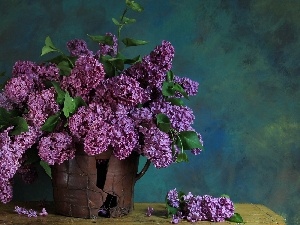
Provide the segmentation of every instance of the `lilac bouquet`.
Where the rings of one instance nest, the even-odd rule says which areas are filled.
[[[175,163],[189,161],[185,150],[191,150],[194,155],[200,154],[202,147],[201,135],[192,128],[194,118],[193,111],[185,105],[182,99],[187,99],[197,93],[198,83],[187,78],[175,76],[172,70],[172,62],[174,55],[174,48],[169,41],[164,41],[144,57],[127,58],[121,52],[120,48],[121,44],[126,47],[145,45],[146,41],[129,38],[120,38],[121,29],[136,20],[124,16],[129,10],[142,11],[142,7],[133,1],[126,0],[126,8],[120,20],[112,19],[118,30],[117,36],[107,32],[104,36],[89,36],[91,40],[98,43],[99,48],[94,52],[87,47],[87,43],[83,40],[75,39],[67,42],[68,54],[64,53],[54,45],[50,37],[46,38],[45,45],[42,49],[42,56],[49,53],[57,53],[55,57],[41,63],[29,61],[17,61],[13,67],[11,77],[4,85],[0,95],[0,201],[7,204],[12,198],[12,181],[15,174],[20,174],[25,181],[32,182],[36,173],[33,165],[40,164],[51,177],[51,165],[60,164],[75,157],[76,147],[81,143],[84,147],[84,151],[89,155],[96,155],[111,149],[116,157],[121,160],[126,158],[134,152],[143,156],[157,168],[163,168]]]

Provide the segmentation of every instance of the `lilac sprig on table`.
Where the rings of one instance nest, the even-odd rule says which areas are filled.
[[[26,215],[28,217],[46,216],[48,215],[48,213],[45,208],[42,208],[42,211],[39,213],[36,211],[32,209],[27,209],[23,207],[15,206],[15,207],[14,211],[20,215]]]
[[[179,223],[182,220],[186,220],[190,222],[205,221],[218,222],[222,222],[226,220],[239,223],[243,222],[242,217],[238,213],[234,213],[235,208],[233,203],[228,196],[217,197],[213,197],[209,195],[202,195],[204,196],[197,195],[193,195],[190,191],[187,195],[182,192],[177,192],[176,188],[169,191],[166,196],[166,205],[168,212],[168,216],[172,216],[171,222],[175,224]]]
[[[4,85],[0,93],[0,201],[7,204],[12,198],[12,179],[18,170],[28,183],[34,180],[33,172],[28,165],[41,165],[51,178],[51,166],[74,158],[77,146],[82,146],[87,155],[96,155],[111,149],[116,158],[122,160],[133,154],[138,154],[147,158],[146,166],[151,163],[157,168],[165,168],[174,163],[188,162],[188,155],[185,150],[191,150],[191,154],[198,155],[203,149],[203,143],[201,135],[193,127],[195,117],[191,108],[185,105],[184,101],[197,94],[198,88],[198,83],[188,78],[180,77],[174,74],[172,70],[172,65],[175,54],[175,48],[169,41],[164,40],[146,55],[129,58],[124,55],[122,49],[145,45],[147,41],[125,37],[121,39],[121,30],[129,24],[134,23],[135,19],[127,18],[127,13],[131,11],[142,12],[142,7],[133,0],[125,0],[126,7],[120,19],[111,19],[117,27],[117,36],[109,32],[102,36],[88,35],[91,40],[97,42],[98,49],[90,50],[86,41],[79,39],[74,39],[66,42],[67,53],[56,47],[48,35],[45,40],[41,55],[57,54],[53,57],[43,62],[17,61],[12,68],[12,76]]]

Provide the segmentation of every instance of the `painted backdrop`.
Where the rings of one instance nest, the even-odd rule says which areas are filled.
[[[137,19],[137,24],[128,27],[126,32],[132,37],[151,41],[149,45],[136,49],[138,53],[147,54],[164,39],[171,41],[175,48],[174,71],[176,75],[188,76],[200,83],[199,94],[187,103],[194,111],[196,117],[195,128],[202,134],[206,151],[197,157],[190,157],[190,163],[174,165],[167,169],[158,170],[152,167],[143,179],[138,182],[135,191],[135,202],[162,202],[167,191],[175,187],[187,192],[191,191],[196,194],[209,194],[217,196],[226,193],[236,202],[262,203],[287,219],[289,224],[300,224],[300,144],[299,140],[300,128],[300,63],[300,1],[260,0],[247,1],[229,0],[163,0],[140,0],[146,11],[140,14],[136,13],[129,15]],[[46,1],[38,0],[0,0],[0,71],[6,71],[9,76],[15,60],[24,60],[41,61],[40,54],[46,36],[50,35],[55,44],[63,50],[67,41],[76,38],[82,38],[88,40],[86,34],[102,35],[108,32],[116,32],[116,28],[111,21],[111,17],[117,17],[122,13],[124,5],[123,0],[63,0]],[[21,186],[20,181],[15,180],[15,199],[21,200],[36,199],[52,199],[51,181],[40,173],[41,179],[33,186]],[[95,47],[94,43],[88,42],[90,47]]]

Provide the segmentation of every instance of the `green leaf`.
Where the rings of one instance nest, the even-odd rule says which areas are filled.
[[[183,100],[179,98],[168,98],[166,101],[170,102],[172,105],[183,106],[184,104]]]
[[[76,104],[74,100],[69,94],[70,93],[66,92],[65,97],[63,111],[66,118],[67,118],[72,114],[75,112],[76,108]]]
[[[167,204],[166,205],[167,211],[167,215],[168,217],[174,215],[178,212],[179,209],[177,208],[175,208]]]
[[[44,46],[42,49],[42,51],[41,56],[42,56],[50,52],[57,51],[56,49],[52,49],[52,48],[48,46]]]
[[[230,199],[229,195],[223,194],[220,196],[223,197]]]
[[[51,47],[52,49],[56,49],[56,48],[53,43],[50,37],[48,35],[45,40],[45,45]]]
[[[131,46],[135,46],[144,45],[148,43],[147,41],[134,39],[129,38],[125,38],[121,41],[128,47]]]
[[[113,23],[118,26],[120,26],[121,25],[118,20],[117,20],[114,18],[112,18]]]
[[[60,112],[56,113],[56,114],[49,117],[47,119],[41,128],[42,131],[46,131],[50,132],[54,131],[54,130],[58,123],[60,119]]]
[[[179,132],[176,142],[177,146],[182,149],[184,150],[188,150],[196,148],[203,148],[198,137],[197,133],[193,131],[183,131]]]
[[[174,75],[172,71],[170,70],[171,71],[167,71],[167,81],[172,82],[174,78]]]
[[[58,82],[54,81],[51,82],[51,83],[55,89],[57,93],[56,102],[61,105],[62,104],[64,103],[64,100],[66,92],[62,90]]]
[[[107,55],[105,56],[101,56],[100,58],[100,62],[103,64],[106,75],[106,77],[111,77],[115,76],[115,68],[109,60],[110,58],[111,60],[111,57]]]
[[[110,59],[107,61],[111,62],[112,65],[117,69],[121,71],[124,69],[124,60],[119,58],[114,58]]]
[[[168,116],[162,113],[160,113],[156,115],[156,121],[159,129],[164,132],[167,133],[168,133],[171,127],[170,118],[169,120]]]
[[[42,49],[42,51],[41,56],[42,56],[50,52],[57,51],[59,50],[54,46],[54,45],[50,37],[48,35],[45,40],[45,45]]]
[[[182,86],[180,84],[176,83],[175,82],[174,89],[174,90],[179,92],[180,93],[187,99],[188,99],[188,96],[186,92]]]
[[[72,67],[69,62],[70,61],[61,61],[57,66],[60,70],[61,75],[66,76],[67,76],[71,73]]]
[[[244,223],[242,216],[238,213],[233,213],[235,214],[231,217],[226,219],[228,221],[236,223]]]
[[[0,125],[4,126],[8,126],[10,125],[10,121],[11,115],[9,111],[8,111],[4,108],[0,107]]]
[[[138,12],[142,12],[144,10],[142,6],[141,5],[137,3],[132,0],[126,0],[126,5],[132,9],[133,10]]]
[[[139,54],[138,56],[131,59],[124,59],[124,64],[128,64],[131,65],[137,62],[141,61],[141,58]]]
[[[5,76],[5,72],[1,72],[0,74],[0,78],[1,77]]]
[[[177,163],[184,162],[188,162],[189,161],[188,158],[187,154],[184,152],[180,153],[179,153],[176,160]]]
[[[113,45],[113,39],[112,37],[107,35],[103,36],[93,36],[88,34],[88,35],[91,39],[92,40],[98,43],[106,44],[107,45]]]
[[[174,82],[172,82],[164,81],[162,87],[162,93],[163,95],[168,97],[169,96],[174,96],[175,94],[174,86]]]
[[[51,168],[47,162],[46,164],[46,162],[41,160],[40,162],[40,166],[44,169],[47,175],[52,179]]]
[[[78,96],[74,98],[75,106],[75,112],[79,107],[83,106],[87,106],[87,105],[83,99],[81,98],[83,97]]]
[[[128,18],[124,16],[122,21],[123,21],[124,24],[129,24],[137,22],[136,21],[136,19],[134,19]]]
[[[15,117],[10,120],[10,122],[13,126],[14,124],[14,127],[12,131],[9,133],[12,135],[18,135],[22,133],[22,132],[26,132],[30,129],[28,129],[28,125],[25,119],[21,117]]]

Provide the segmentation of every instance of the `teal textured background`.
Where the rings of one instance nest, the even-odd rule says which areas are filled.
[[[137,23],[128,27],[124,33],[131,37],[151,41],[147,46],[135,48],[133,54],[146,54],[163,40],[169,40],[174,46],[176,51],[173,69],[176,75],[190,77],[200,83],[198,96],[193,98],[187,103],[194,111],[196,118],[194,127],[202,134],[206,150],[199,156],[190,158],[190,163],[173,165],[166,169],[156,169],[151,167],[147,174],[137,183],[135,190],[135,202],[162,202],[168,189],[175,188],[201,195],[208,194],[216,196],[226,193],[236,202],[247,202],[264,204],[287,219],[288,224],[300,224],[300,144],[299,140],[300,128],[300,63],[300,1],[261,0],[213,0],[140,0],[146,11],[140,14],[134,13],[127,16],[137,18]],[[63,50],[67,41],[76,38],[82,38],[88,41],[86,34],[102,35],[109,31],[115,33],[116,29],[110,19],[121,15],[124,5],[122,0],[91,0],[87,1],[71,0],[57,1],[8,0],[0,2],[0,71],[6,71],[9,77],[13,65],[16,60],[42,61],[40,54],[46,36],[50,35],[56,46]],[[24,186],[17,179],[15,183],[15,199],[21,200],[36,199],[51,199],[51,181],[41,173],[41,179],[32,186]],[[91,48],[97,47],[93,42],[87,42]]]

